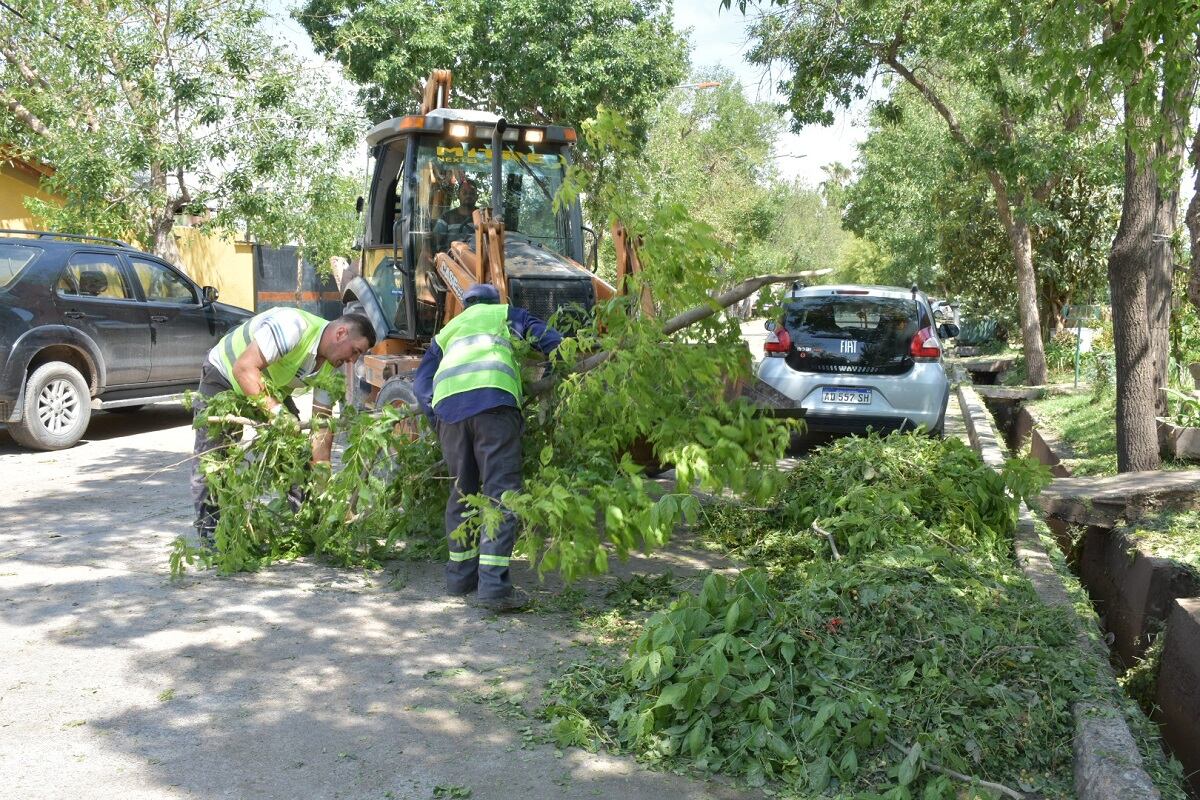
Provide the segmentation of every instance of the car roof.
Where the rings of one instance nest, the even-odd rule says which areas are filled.
[[[789,290],[787,294],[788,299],[834,295],[851,292],[856,293],[866,293],[867,296],[897,299],[912,299],[913,289],[891,286],[853,284],[835,284],[831,285],[812,285]],[[924,298],[924,294],[918,289],[918,296]]]
[[[122,251],[144,255],[142,251],[123,242],[113,239],[36,231],[22,232],[0,231],[0,242],[27,245],[35,245],[49,251],[67,249],[76,249],[83,248]]]

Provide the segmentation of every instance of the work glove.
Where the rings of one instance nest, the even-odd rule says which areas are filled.
[[[293,513],[299,513],[303,505],[307,498],[306,493],[300,486],[292,486],[288,492],[286,498],[290,508]]]

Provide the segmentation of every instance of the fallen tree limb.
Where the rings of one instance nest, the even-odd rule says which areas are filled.
[[[954,779],[973,786],[977,786],[998,792],[1015,800],[1025,800],[1025,795],[1007,786],[955,771],[925,758],[924,762],[926,767]],[[906,748],[901,744],[891,737],[887,737],[887,741],[894,747],[907,755],[910,753],[910,748]]]
[[[214,415],[206,418],[209,424],[235,424],[255,428],[268,427],[272,424],[270,421],[256,420],[236,415],[228,414],[226,415]],[[306,430],[311,429],[311,421],[302,423],[297,421],[298,430]]]
[[[667,320],[663,326],[663,334],[668,336],[711,316],[718,311],[746,298],[764,286],[828,274],[833,271],[827,268],[780,275],[765,275],[748,279],[717,295],[708,302],[685,311]],[[581,374],[592,370],[604,363],[611,355],[611,351],[601,351],[584,358],[568,374],[547,376],[529,385],[527,392],[528,397],[544,394],[569,374]]]
[[[842,557],[837,548],[834,538],[831,533],[818,526],[815,520],[811,524],[812,529],[819,534],[825,537],[828,542],[831,549],[834,560],[841,560]]]

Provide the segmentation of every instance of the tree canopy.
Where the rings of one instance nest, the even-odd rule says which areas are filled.
[[[339,251],[349,244],[353,215],[338,166],[346,149],[358,140],[361,118],[336,97],[321,75],[311,72],[266,32],[261,0],[180,0],[166,4],[121,0],[100,4],[51,0],[25,0],[0,12],[0,52],[3,56],[4,139],[12,150],[51,165],[55,171],[42,187],[66,200],[63,205],[31,201],[32,209],[49,227],[131,238],[166,258],[177,256],[171,230],[178,213],[215,211],[217,225],[242,226],[267,241],[299,241],[312,257]]]
[[[673,28],[669,6],[658,0],[456,0],[447,3],[422,0],[308,0],[295,15],[312,37],[318,51],[343,64],[359,85],[370,116],[377,120],[414,111],[419,105],[421,84],[434,68],[453,69],[456,105],[480,108],[526,121],[572,125],[591,117],[600,104],[621,113],[640,131],[643,118],[663,93],[686,75],[686,43]]]
[[[1015,322],[1016,295],[1012,259],[1004,229],[996,213],[992,187],[983,172],[966,158],[937,115],[910,87],[903,86],[871,115],[870,134],[860,149],[860,175],[849,189],[845,223],[850,230],[882,246],[885,257],[877,266],[877,278],[900,285],[915,282],[961,301],[972,311]],[[1048,326],[1058,317],[1065,302],[1091,302],[1104,291],[1106,251],[1116,227],[1119,180],[1116,167],[1117,143],[1112,135],[1096,136],[1092,149],[1079,148],[1032,217],[1032,238],[1041,317]]]
[[[719,268],[726,281],[766,272],[788,272],[834,265],[847,235],[840,229],[840,196],[782,178],[776,166],[774,147],[785,121],[774,105],[748,100],[737,78],[727,70],[716,69],[692,73],[690,86],[668,93],[649,116],[646,143],[621,162],[608,165],[606,194],[621,196],[619,212],[631,218],[650,218],[655,208],[674,205],[681,213],[707,226],[728,250]],[[616,210],[595,196],[593,215],[600,218]]]

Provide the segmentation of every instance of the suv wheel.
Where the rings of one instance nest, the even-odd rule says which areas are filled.
[[[55,450],[71,447],[81,438],[89,423],[91,411],[89,387],[81,374],[74,367],[62,362],[49,362],[37,368],[28,379],[25,388],[21,421],[9,425],[9,431],[16,442],[25,447],[41,450]]]

